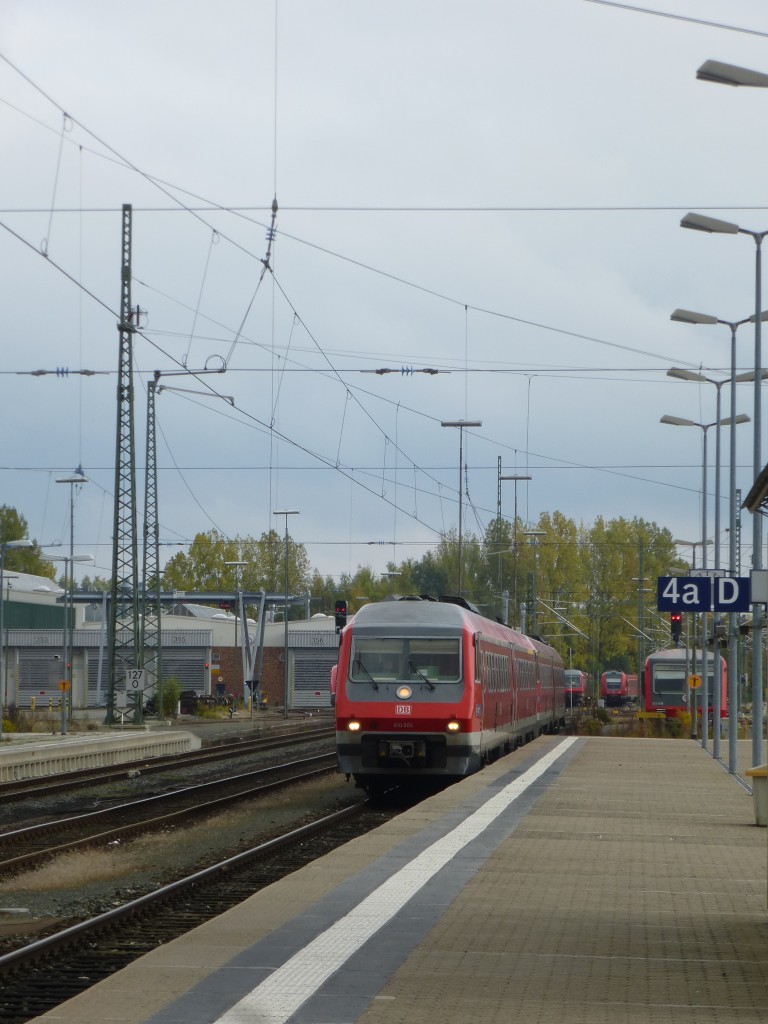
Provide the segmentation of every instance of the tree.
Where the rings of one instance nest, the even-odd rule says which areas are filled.
[[[26,548],[7,548],[4,557],[4,567],[6,571],[13,570],[34,575],[44,576],[53,580],[56,573],[53,563],[45,559],[37,542],[33,541],[32,547]],[[0,508],[0,543],[28,538],[28,525],[26,519],[13,507],[3,504]]]
[[[251,537],[227,539],[215,530],[196,534],[187,553],[177,553],[167,562],[163,574],[163,585],[166,590],[234,591],[239,586],[242,591],[283,593],[285,586],[285,541],[273,529],[257,540]],[[288,592],[295,595],[307,592],[310,580],[309,560],[305,548],[289,538],[288,549]],[[226,562],[246,562],[240,569]]]

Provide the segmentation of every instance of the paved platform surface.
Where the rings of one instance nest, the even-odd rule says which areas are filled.
[[[134,965],[36,1021],[51,1024],[398,1024],[438,1020],[443,1024],[667,1024],[744,1024],[768,1021],[768,829],[755,826],[751,795],[691,740],[544,737],[255,896],[221,917],[137,961]]]

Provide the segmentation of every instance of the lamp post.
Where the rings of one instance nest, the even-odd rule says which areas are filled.
[[[704,550],[704,545],[713,545],[713,539],[694,541],[682,539],[676,539],[672,542],[676,545],[689,546],[692,550],[692,557],[691,568],[694,572],[696,568],[696,548],[700,547]],[[691,738],[696,739],[697,733],[696,708],[695,709],[697,691],[694,690],[691,694],[691,728],[692,726]],[[686,680],[689,673],[688,657],[689,641],[689,632],[686,628]],[[693,647],[694,661],[693,666],[695,671],[696,666],[695,657],[695,641]]]
[[[761,387],[762,373],[761,338],[762,307],[761,286],[761,252],[762,242],[768,231],[758,232],[743,228],[734,223],[689,212],[681,221],[681,226],[709,233],[736,234],[746,234],[753,238],[755,245],[755,312],[754,317],[755,331],[754,352],[755,360],[753,435],[753,472],[755,481],[761,472]],[[752,700],[753,710],[752,749],[754,766],[760,765],[762,757],[763,714],[762,709],[763,694],[762,671],[762,605],[753,603]],[[720,81],[727,84],[768,85],[768,76],[759,76],[754,72],[748,72],[745,77],[735,73],[744,70],[728,65],[720,65],[715,62],[708,62],[699,69],[699,77],[712,81]],[[760,514],[756,511],[753,515],[753,545],[752,566],[754,570],[762,569],[762,523]],[[750,76],[764,78],[765,82],[746,80]]]
[[[235,574],[235,616],[234,639],[234,651],[233,674],[236,670],[237,664],[238,630],[238,624],[241,606],[239,597],[240,575],[240,570],[249,564],[245,561],[225,561],[224,565],[234,568]],[[242,678],[245,679],[245,651],[243,646],[241,661]],[[251,692],[251,714],[253,711],[253,695]]]
[[[731,611],[728,615],[728,696],[729,718],[729,773],[737,773],[738,687],[738,637],[737,614]],[[739,327],[756,319],[754,315],[739,321],[729,321],[714,316],[677,308],[671,315],[671,320],[696,325],[723,324],[729,328],[731,337],[730,349],[731,417],[735,417],[735,382],[755,381],[754,371],[736,375],[736,334]],[[729,574],[735,578],[737,571],[737,535],[736,526],[737,512],[736,489],[736,436],[732,430],[730,437],[729,496]],[[715,541],[715,567],[720,568],[719,491],[719,434],[718,430]],[[668,374],[681,379],[711,381],[718,388],[718,419],[720,414],[720,388],[725,381],[716,382],[709,378],[685,370],[669,370]],[[760,321],[768,321],[768,311],[761,311]],[[761,378],[768,378],[768,371],[761,369]]]
[[[284,566],[284,583],[285,587],[284,600],[284,713],[283,717],[287,720],[288,714],[289,690],[288,628],[288,582],[289,548],[288,515],[300,514],[299,510],[292,509],[290,510],[277,510],[272,513],[277,516],[285,516],[285,543]]]
[[[458,428],[460,440],[459,447],[459,486],[458,490],[459,504],[458,537],[458,597],[462,596],[462,511],[463,489],[462,485],[463,469],[463,432],[465,428],[482,427],[482,421],[455,420],[457,421],[442,421],[440,426]]]
[[[518,515],[517,492],[517,485],[518,481],[527,481],[533,478],[528,475],[500,475],[499,480],[514,481],[514,511],[513,534],[513,603],[514,613],[519,621],[518,603],[517,596],[517,521]]]
[[[7,696],[5,687],[6,647],[4,624],[4,607],[5,603],[4,584],[4,560],[6,550],[22,549],[33,547],[33,542],[27,538],[12,540],[0,543],[0,740],[2,736],[3,717]]]
[[[741,414],[735,417],[731,417],[704,424],[684,418],[666,415],[661,417],[662,423],[678,426],[693,426],[702,430],[703,440],[702,479],[702,569],[707,570],[707,555],[705,542],[707,535],[707,506],[708,502],[707,483],[707,432],[713,425],[717,428],[724,425],[733,427],[738,424],[750,421],[748,416]],[[701,744],[704,750],[708,748],[708,710],[709,706],[707,658],[707,614],[705,610],[702,615],[701,647],[702,655],[702,733]],[[713,713],[713,748],[715,745],[719,757],[719,737],[720,675],[714,668],[714,649],[713,651],[713,690],[712,697]],[[716,715],[718,721],[717,728],[714,723]],[[717,743],[714,742],[717,735]]]
[[[75,488],[88,482],[83,472],[82,467],[78,466],[72,475],[56,479],[56,483],[61,483],[69,485],[70,491],[70,550],[69,563],[73,575],[74,569],[74,510]],[[66,592],[65,615],[65,622],[70,644],[72,640],[74,609],[73,595],[74,591],[74,582],[73,578],[67,583],[67,565],[65,561],[65,586]],[[68,651],[67,662],[69,666],[67,673],[69,688],[62,698],[69,704],[71,712],[72,690],[71,653],[71,647]]]
[[[71,715],[72,705],[74,629],[74,563],[94,562],[94,556],[90,554],[73,555],[68,556],[64,555],[46,555],[47,560],[64,562],[65,616],[65,621],[63,649],[65,668],[65,681],[68,687],[62,694],[61,732],[64,736],[67,732],[67,722]]]
[[[537,560],[538,538],[546,535],[546,531],[539,530],[524,531],[524,536],[530,537],[532,541],[534,561],[533,574],[531,620],[531,631],[534,635],[538,632],[537,625]]]

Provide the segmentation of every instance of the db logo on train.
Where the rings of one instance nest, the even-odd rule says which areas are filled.
[[[396,715],[411,715],[411,705],[395,705],[395,711]]]

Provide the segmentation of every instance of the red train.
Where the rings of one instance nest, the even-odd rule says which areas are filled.
[[[623,707],[638,701],[639,697],[638,675],[630,675],[618,670],[607,670],[602,674],[600,684],[600,696],[606,707]]]
[[[408,780],[451,781],[467,775],[544,732],[556,732],[564,723],[565,707],[563,661],[552,647],[481,616],[460,598],[405,598],[365,605],[342,631],[335,697],[338,768],[371,794]]]
[[[588,700],[590,695],[588,690],[590,678],[588,674],[580,670],[572,669],[568,669],[564,671],[565,685],[565,704],[567,708],[575,708],[584,705]]]
[[[693,657],[684,647],[655,651],[646,659],[643,676],[643,706],[646,711],[664,711],[667,718],[677,717],[679,713],[690,711],[690,694],[694,692],[689,689],[687,679],[693,672]],[[713,712],[713,678],[716,657],[720,681],[720,718],[727,718],[727,667],[725,659],[708,651],[706,657],[708,682],[708,712],[711,719]],[[697,651],[697,672],[701,674],[701,652]]]

